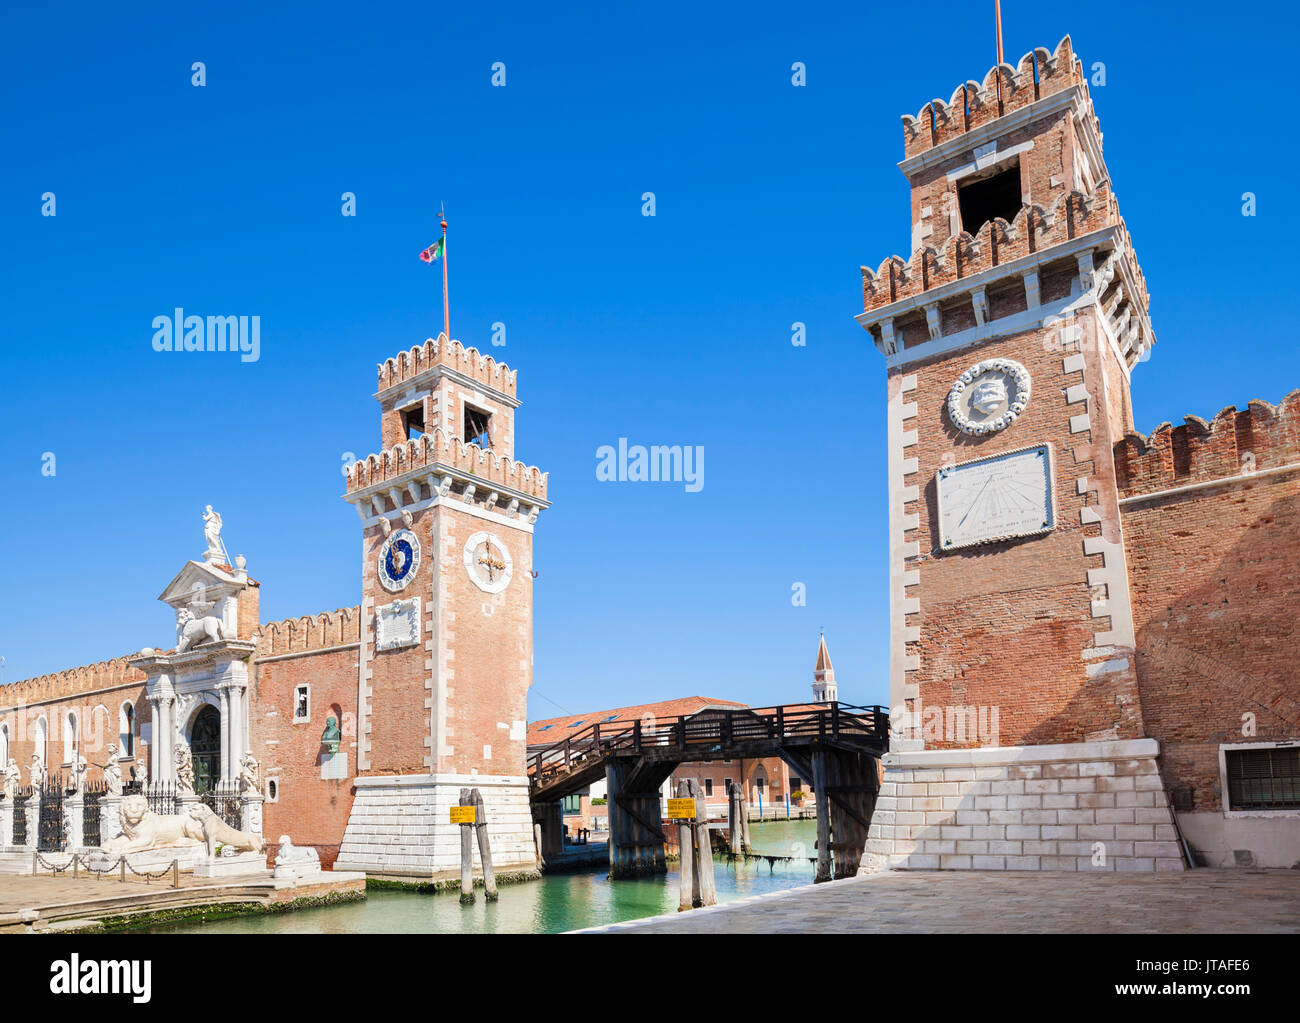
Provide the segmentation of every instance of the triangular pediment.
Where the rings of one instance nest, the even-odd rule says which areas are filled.
[[[188,561],[157,598],[175,608],[187,606],[195,599],[213,603],[220,598],[236,594],[245,584],[244,580],[212,564],[198,561]]]

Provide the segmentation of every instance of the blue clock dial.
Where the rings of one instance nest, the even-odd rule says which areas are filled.
[[[387,590],[396,591],[405,588],[413,579],[419,568],[421,557],[421,545],[415,534],[409,530],[403,529],[391,533],[384,542],[379,551],[377,568],[380,582]]]

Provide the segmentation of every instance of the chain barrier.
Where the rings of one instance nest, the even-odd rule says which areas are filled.
[[[144,878],[146,882],[172,875],[174,887],[179,888],[179,867],[178,860],[173,860],[171,865],[157,872],[135,870],[125,855],[120,856],[109,864],[95,867],[86,856],[80,853],[72,854],[67,862],[61,866],[48,861],[38,852],[33,852],[34,874],[38,868],[43,867],[55,876],[71,870],[74,878],[78,876],[78,865],[99,880],[106,874],[117,871],[121,881],[125,882],[127,872],[137,877]]]

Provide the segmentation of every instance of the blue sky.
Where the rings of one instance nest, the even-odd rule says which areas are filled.
[[[343,458],[378,449],[375,363],[439,331],[440,275],[415,257],[435,237],[439,201],[448,208],[453,335],[488,347],[494,322],[507,324],[506,346],[492,351],[520,372],[516,456],[549,471],[553,507],[538,520],[534,718],[699,693],[757,703],[805,698],[823,626],[847,702],[887,703],[884,365],[851,317],[861,309],[859,267],[908,248],[900,117],[992,65],[992,3],[909,5],[857,4],[385,4],[140,6],[121,14],[93,4],[14,5],[3,16],[0,104],[7,155],[0,165],[4,326],[0,418],[0,646],[6,682],[172,641],[170,613],[154,599],[185,559],[201,555],[203,505],[223,513],[227,543],[262,583],[263,620],[353,605],[360,589],[359,518],[341,499]],[[1093,89],[1112,177],[1150,286],[1158,347],[1134,377],[1138,429],[1260,398],[1276,402],[1300,381],[1291,265],[1281,254],[1299,226],[1289,173],[1299,154],[1288,122],[1292,69],[1264,48],[1294,33],[1293,8],[1264,5],[1248,17],[1207,4],[1126,5],[1122,30],[1071,5],[1004,3],[1007,59],[1071,33],[1086,67],[1105,62],[1106,86]],[[262,358],[153,352],[151,320],[179,306],[193,313],[261,316]],[[622,437],[633,443],[703,445],[706,486],[597,483],[595,450]],[[792,62],[807,64],[807,87],[790,86]],[[1257,193],[1258,216],[1241,216],[1242,192]],[[807,347],[790,345],[792,322],[807,324]],[[506,87],[490,86],[493,62],[506,63]],[[642,192],[656,193],[656,217],[641,216]],[[206,63],[206,86],[191,86],[192,62]],[[42,193],[55,192],[57,216],[41,216]],[[807,606],[791,606],[793,583],[807,585]],[[43,453],[56,454],[57,475],[41,475]],[[347,191],[356,193],[356,217],[339,213]]]

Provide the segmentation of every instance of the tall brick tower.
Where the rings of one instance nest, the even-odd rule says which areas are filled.
[[[459,827],[449,823],[449,807],[457,803],[461,786],[481,789],[492,834],[494,862],[503,866],[532,866],[535,860],[525,767],[526,694],[532,678],[532,534],[539,512],[547,506],[547,474],[513,459],[516,372],[442,335],[380,364],[377,394],[383,450],[349,467],[346,498],[362,517],[362,641],[358,698],[356,795],[339,856],[338,869],[363,869],[375,874],[424,877],[458,867]]]
[[[1134,629],[1112,447],[1132,427],[1128,376],[1154,343],[1144,280],[1112,189],[1087,84],[1067,36],[1052,53],[1040,48],[957,88],[948,103],[935,99],[904,121],[905,159],[899,165],[911,188],[911,258],[889,257],[875,272],[863,267],[864,312],[857,318],[885,359],[888,376],[892,743],[868,848],[870,862],[902,867],[1000,869],[1181,869],[1180,849],[1156,765],[1158,743],[1146,736],[1137,683]]]

